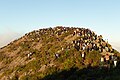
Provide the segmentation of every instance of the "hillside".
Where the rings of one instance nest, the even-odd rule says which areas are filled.
[[[119,74],[120,75],[119,69],[120,67],[118,64],[116,68],[114,68],[106,69],[106,67],[101,70],[99,67],[100,65],[100,59],[102,55],[111,54],[109,55],[116,54],[119,56],[119,53],[115,50],[112,47],[109,43],[104,40],[103,39],[102,35],[99,35],[99,36],[89,29],[82,28],[68,27],[56,26],[58,27],[35,30],[31,32],[26,34],[22,37],[12,42],[6,46],[0,49],[0,80],[74,80],[72,79],[79,80],[116,80],[114,79],[120,80]],[[82,55],[84,51],[85,55],[84,60],[81,55]]]

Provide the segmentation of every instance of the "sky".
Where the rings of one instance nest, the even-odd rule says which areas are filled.
[[[112,47],[120,51],[120,27],[120,0],[0,0],[0,47],[2,47],[12,41],[24,35],[24,34],[34,30],[43,28],[59,26],[82,27],[91,29],[93,31],[99,35],[103,35],[104,39],[109,41],[108,42],[114,46]]]

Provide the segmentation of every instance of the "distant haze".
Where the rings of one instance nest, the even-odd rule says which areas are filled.
[[[12,41],[14,41],[14,40],[19,38],[23,35],[22,34],[14,32],[9,32],[1,34],[0,35],[0,47],[6,46],[8,44]]]
[[[118,50],[120,53],[120,42],[110,42],[110,43],[114,49]]]

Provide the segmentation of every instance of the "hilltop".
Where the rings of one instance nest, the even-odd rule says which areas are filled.
[[[74,80],[72,79],[81,80],[92,80],[92,78],[101,80],[106,79],[111,79],[116,75],[116,79],[120,79],[118,76],[120,74],[118,71],[119,69],[119,64],[117,68],[110,70],[105,74],[106,70],[107,69],[99,69],[100,61],[100,57],[103,55],[110,54],[108,55],[116,54],[119,56],[118,52],[114,49],[112,47],[109,43],[104,40],[103,39],[102,35],[98,35],[89,29],[72,27],[68,27],[56,26],[58,27],[51,28],[47,28],[43,29],[35,30],[29,33],[27,33],[22,37],[12,42],[6,46],[0,49],[0,79],[3,80],[53,80]],[[85,59],[83,60],[81,55],[84,51],[85,55]],[[110,76],[110,74],[114,75],[114,76]]]

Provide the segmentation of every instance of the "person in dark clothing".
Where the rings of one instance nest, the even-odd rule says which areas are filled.
[[[108,54],[105,55],[106,67],[109,68],[110,68],[110,55]]]

